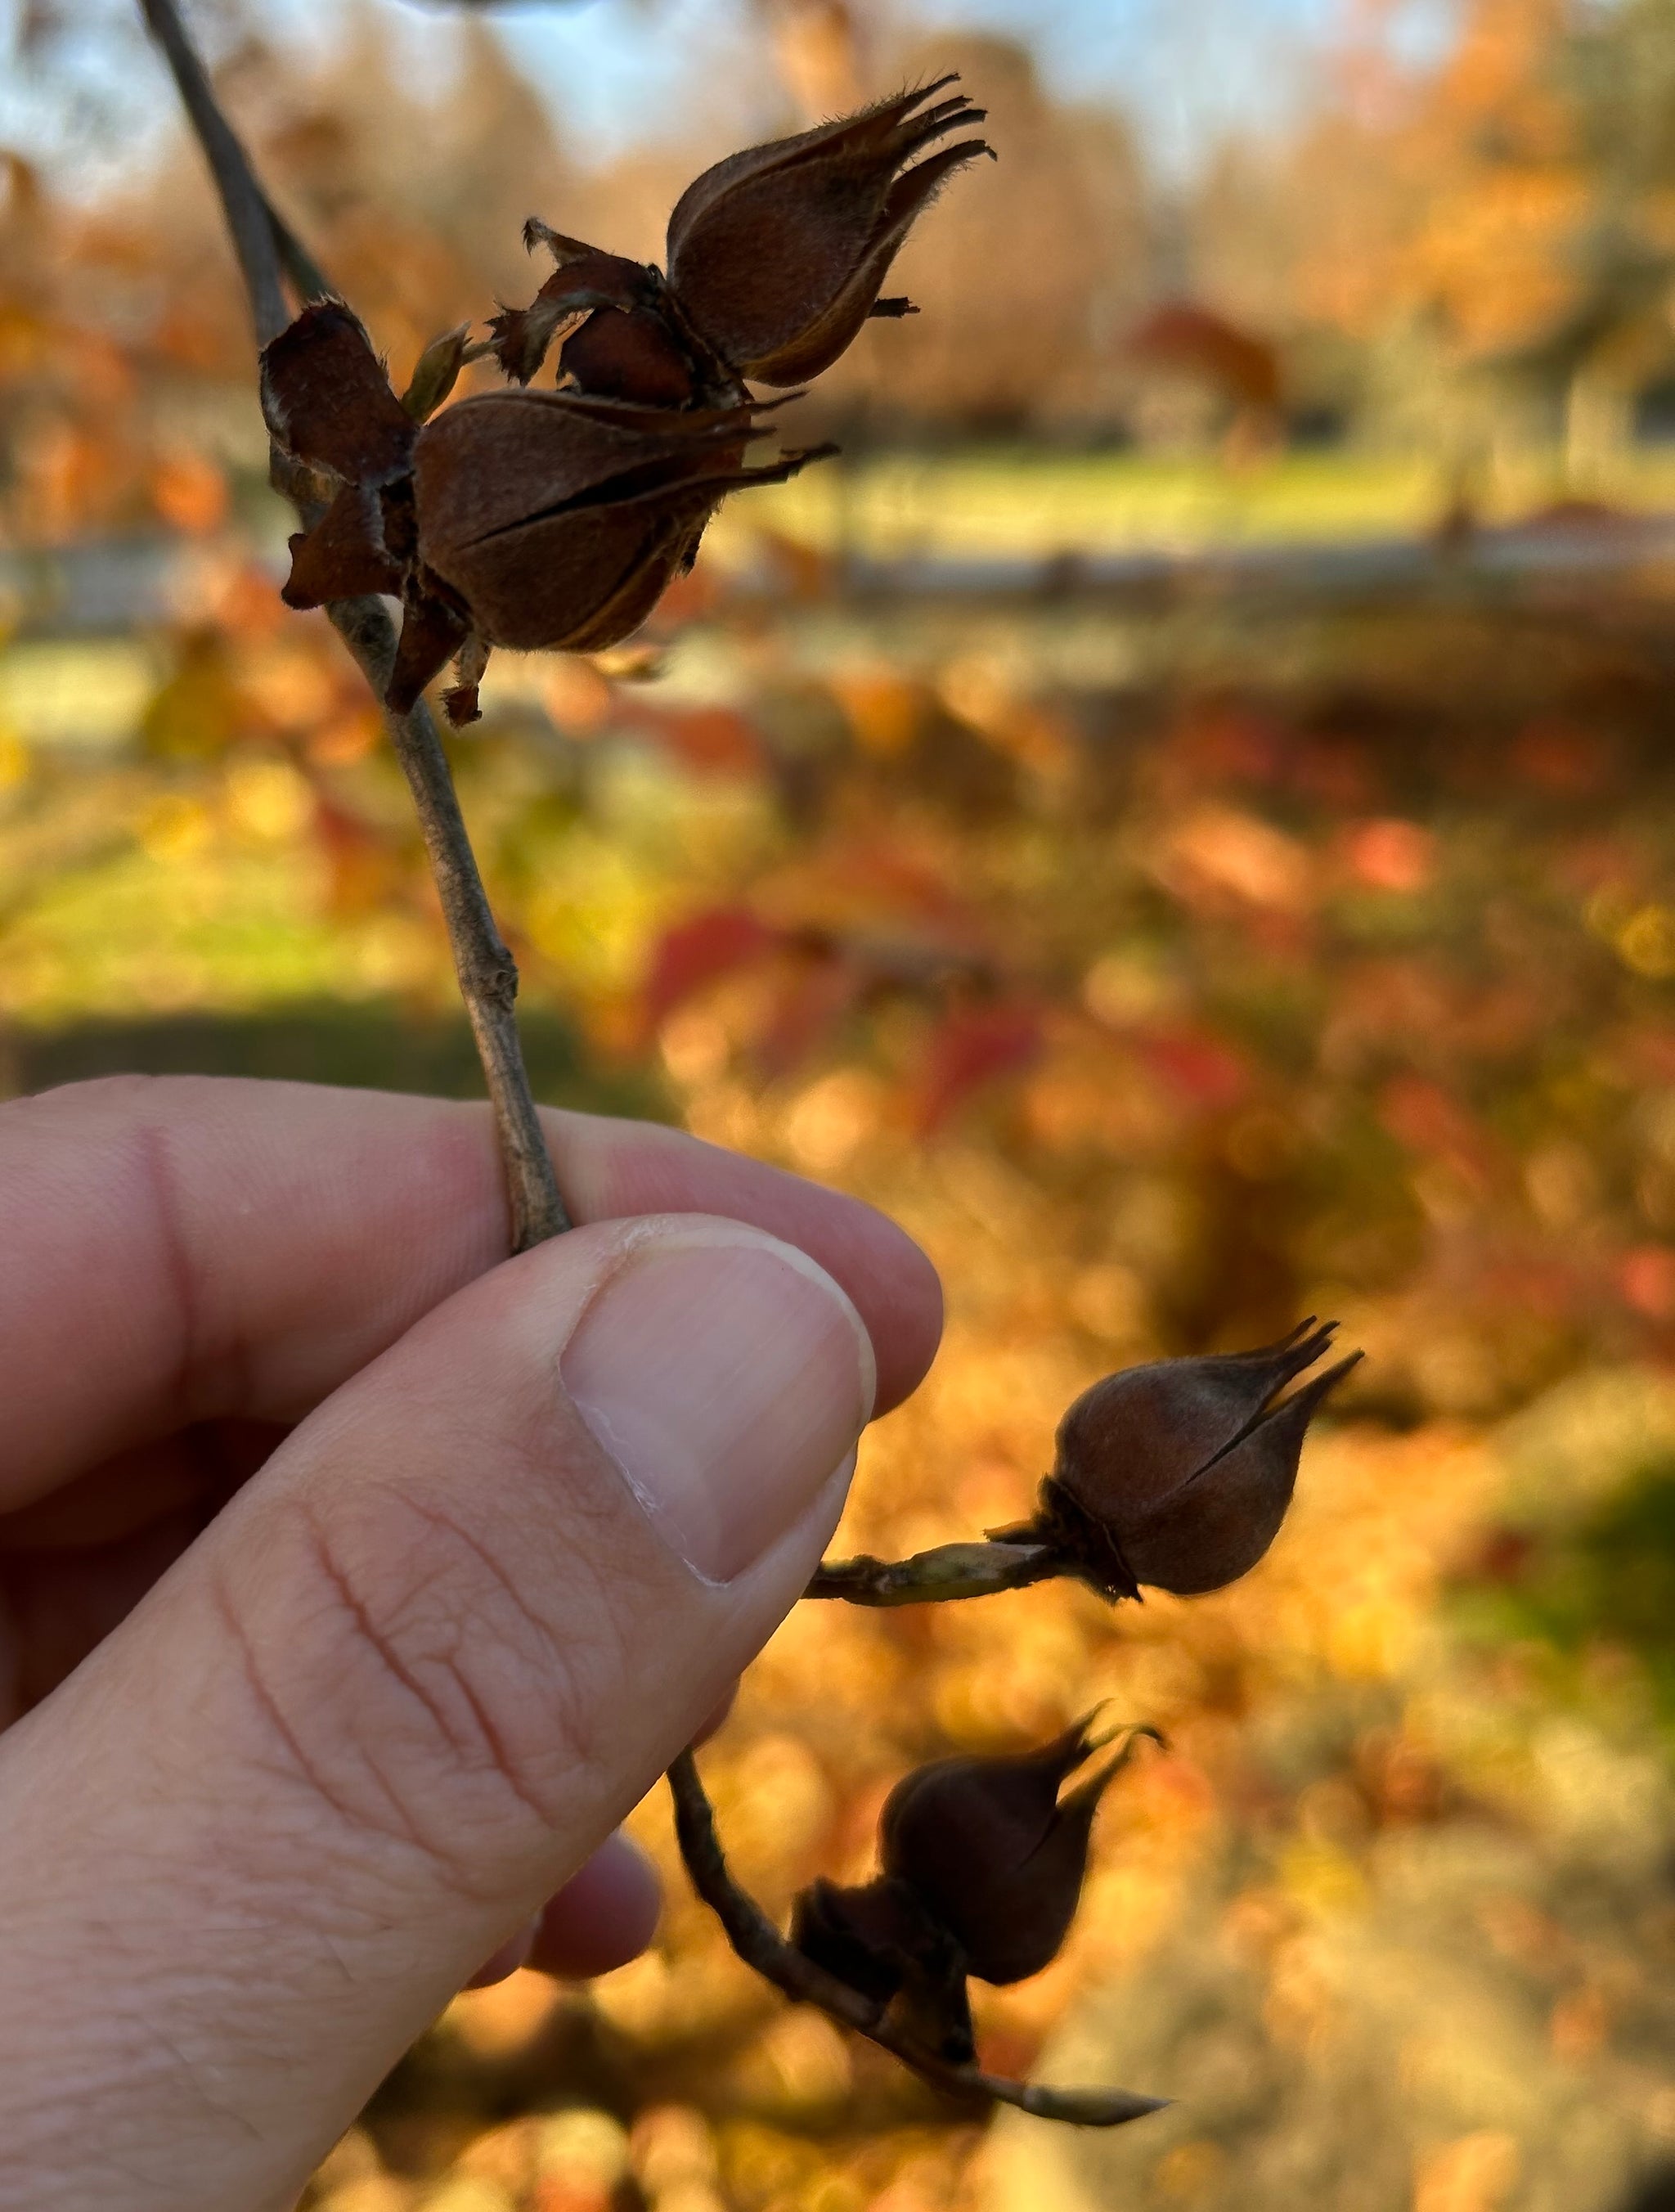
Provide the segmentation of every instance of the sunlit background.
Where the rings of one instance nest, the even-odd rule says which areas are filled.
[[[923,1239],[950,1287],[950,1336],[930,1383],[866,1444],[842,1547],[899,1552],[1018,1517],[1072,1395],[1117,1364],[1276,1336],[1306,1312],[1336,1314],[1369,1357],[1309,1446],[1294,1515],[1266,1564],[1221,1596],[1108,1609],[1067,1585],[907,1614],[804,1607],[776,1639],[705,1761],[740,1872],[774,1910],[816,1872],[859,1878],[889,1784],[923,1757],[1037,1741],[1100,1699],[1167,1733],[1107,1801],[1083,1917],[1048,1972],[979,2007],[993,2065],[1172,2096],[1172,2110],[1107,2138],[954,2119],[895,2066],[753,1982],[683,1889],[659,1798],[635,1816],[672,1896],[655,1952],[584,1992],[525,1975],[457,2002],[321,2171],[317,2212],[1666,2212],[1675,2197],[1675,0],[622,0],[501,9],[203,0],[193,18],[278,198],[404,374],[430,337],[534,291],[525,216],[652,258],[681,185],[729,148],[958,65],[1002,155],[932,210],[898,266],[920,316],[877,325],[795,410],[843,459],[733,504],[641,639],[595,659],[498,658],[454,762],[495,904],[523,968],[531,1063],[546,1097],[656,1115],[868,1195]],[[286,518],[268,489],[246,316],[199,165],[124,0],[0,0],[0,1092],[113,1068],[199,1069],[475,1091],[437,908],[375,714],[323,623],[279,605]]]

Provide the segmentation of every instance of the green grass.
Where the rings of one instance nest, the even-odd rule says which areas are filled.
[[[786,486],[754,493],[725,510],[715,534],[725,550],[737,547],[760,526],[827,550],[842,542],[874,556],[921,555],[1040,556],[1065,550],[1190,552],[1251,543],[1349,539],[1423,532],[1433,526],[1451,496],[1447,472],[1435,456],[1346,451],[1283,453],[1235,467],[1215,457],[1119,453],[1080,453],[997,449],[936,455],[895,453],[815,467]],[[1637,448],[1605,480],[1570,489],[1638,508],[1675,505],[1675,452]],[[1486,518],[1504,520],[1544,505],[1565,491],[1557,455],[1537,453],[1498,474],[1482,498]]]

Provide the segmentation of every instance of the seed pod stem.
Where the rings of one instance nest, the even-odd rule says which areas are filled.
[[[987,1596],[1076,1571],[1053,1545],[992,1540],[946,1544],[901,1560],[887,1561],[868,1555],[822,1564],[803,1594],[806,1599],[835,1599],[868,1607],[884,1607]]]
[[[883,2047],[937,2089],[968,2105],[1006,2105],[1039,2118],[1083,2126],[1116,2126],[1162,2109],[1169,2102],[1114,2087],[1068,2088],[1021,2082],[987,2073],[974,2063],[951,2063],[918,2046],[886,2014],[885,2008],[840,1981],[786,1941],[760,1906],[731,1877],[717,1832],[714,1814],[689,1749],[677,1756],[668,1771],[682,1859],[698,1893],[715,1912],[737,1956],[794,2002],[812,2004],[839,2023]]]

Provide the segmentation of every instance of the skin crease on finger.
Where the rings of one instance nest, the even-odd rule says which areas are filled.
[[[4,1918],[14,1987],[31,1990],[30,2033],[67,2063],[91,2034],[107,2055],[116,2132],[84,2155],[63,2115],[30,2108],[27,2071],[13,2062],[8,2124],[25,2174],[103,2173],[116,2147],[148,2183],[130,2201],[163,2210],[189,2139],[203,2206],[258,2201],[234,2176],[299,2172],[434,2013],[542,1901],[542,1882],[568,1878],[697,1727],[801,1589],[838,1514],[853,1455],[835,1456],[872,1405],[871,1351],[838,1286],[740,1224],[668,1218],[600,1224],[495,1269],[428,1315],[325,1405],[207,1534],[208,1560],[184,1560],[111,1645],[15,1735],[15,1853]],[[651,1507],[553,1387],[555,1353],[612,1301],[701,1249],[733,1270],[714,1310],[738,1316],[737,1360],[767,1340],[807,1361],[807,1374],[768,1358],[774,1407],[824,1408],[799,1431],[794,1491],[774,1492],[763,1553],[718,1583],[685,1564]],[[138,1862],[113,1928],[121,1946],[90,2024],[74,1972],[89,1940],[76,1903]],[[182,1930],[178,1869],[199,1869],[189,1901],[203,1924]],[[159,1717],[154,1741],[133,1725],[135,1696]],[[258,1960],[262,2002],[252,2007],[246,1966]],[[752,1480],[739,1498],[753,1514],[768,1504]],[[708,1373],[691,1368],[704,1422]],[[209,2063],[214,2107],[197,2092]],[[295,2054],[276,2080],[275,2051]]]
[[[21,1261],[0,1282],[0,1375],[9,1411],[0,1492],[23,1501],[0,1515],[0,1728],[40,1701],[115,1627],[312,1406],[429,1308],[502,1255],[503,1201],[484,1109],[288,1085],[117,1079],[0,1106],[0,1246]],[[580,1219],[691,1209],[753,1222],[810,1250],[851,1293],[879,1351],[880,1411],[913,1388],[933,1350],[941,1314],[936,1279],[915,1246],[871,1210],[791,1176],[657,1127],[553,1112],[546,1116],[567,1196]],[[585,1926],[568,1889],[541,1919],[530,1962],[555,1972],[594,1972],[631,1954],[649,1935],[655,1896],[646,1871],[619,1868],[615,1886],[577,1878],[593,1906]],[[88,1440],[79,1463],[63,1444],[78,1425]]]
[[[487,1108],[304,1085],[189,1079],[111,1079],[0,1105],[0,1330],[9,1431],[0,1464],[0,1520],[127,1452],[149,1446],[233,1420],[290,1425],[444,1297],[505,1256],[504,1200]],[[902,1231],[863,1204],[663,1127],[550,1111],[545,1115],[565,1195],[579,1222],[654,1212],[704,1212],[749,1222],[810,1253],[852,1296],[877,1350],[881,1413],[913,1389],[928,1365],[940,1329],[940,1292],[929,1262]]]
[[[12,1613],[15,1663],[0,1679],[0,1716],[37,1702],[107,1632],[309,1408],[427,1310],[500,1257],[503,1202],[484,1109],[307,1086],[185,1079],[116,1079],[0,1106],[0,1246],[19,1258],[0,1285],[9,1440],[0,1463],[0,1604]],[[941,1304],[933,1273],[912,1243],[872,1210],[797,1178],[652,1125],[549,1114],[555,1153],[572,1206],[583,1220],[658,1210],[719,1212],[765,1228],[811,1252],[853,1295],[878,1350],[881,1411],[913,1388],[934,1348]],[[69,1456],[77,1428],[86,1440],[79,1463]]]

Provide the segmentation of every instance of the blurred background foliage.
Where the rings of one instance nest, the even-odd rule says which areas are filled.
[[[953,2121],[895,2068],[753,1983],[681,1887],[659,1800],[635,1820],[673,1878],[658,1948],[586,1992],[522,1976],[455,2004],[321,2171],[315,2212],[1655,2212],[1675,2203],[1675,843],[1668,697],[1675,646],[1675,8],[1669,0],[1493,0],[1163,12],[824,0],[614,0],[598,64],[670,49],[679,70],[611,137],[570,118],[529,11],[454,15],[221,0],[195,14],[279,197],[404,373],[439,329],[529,292],[524,216],[649,255],[680,185],[721,151],[924,72],[961,65],[1004,156],[928,217],[901,264],[921,317],[876,327],[798,411],[845,442],[841,464],[733,507],[640,641],[595,660],[498,659],[454,763],[494,899],[520,962],[537,1088],[553,1099],[662,1117],[859,1192],[900,1215],[944,1271],[950,1329],[931,1382],[867,1443],[841,1546],[901,1552],[1017,1516],[1071,1395],[1118,1363],[1277,1335],[1305,1311],[1335,1313],[1369,1356],[1308,1452],[1293,1520],[1259,1572],[1215,1598],[1108,1610],[1061,1585],[918,1614],[804,1607],[775,1640],[706,1761],[741,1872],[775,1908],[816,1871],[859,1876],[883,1793],[918,1759],[1042,1738],[1101,1697],[1169,1740],[1113,1793],[1075,1938],[1046,1975],[986,2001],[980,2033],[997,2066],[1123,2081],[1178,2104],[1110,2139]],[[0,1090],[119,1068],[194,1069],[475,1092],[439,918],[378,719],[321,622],[287,613],[243,313],[209,196],[156,68],[117,0],[11,0],[0,178]],[[1122,19],[1138,92],[1077,68],[1077,40]]]

